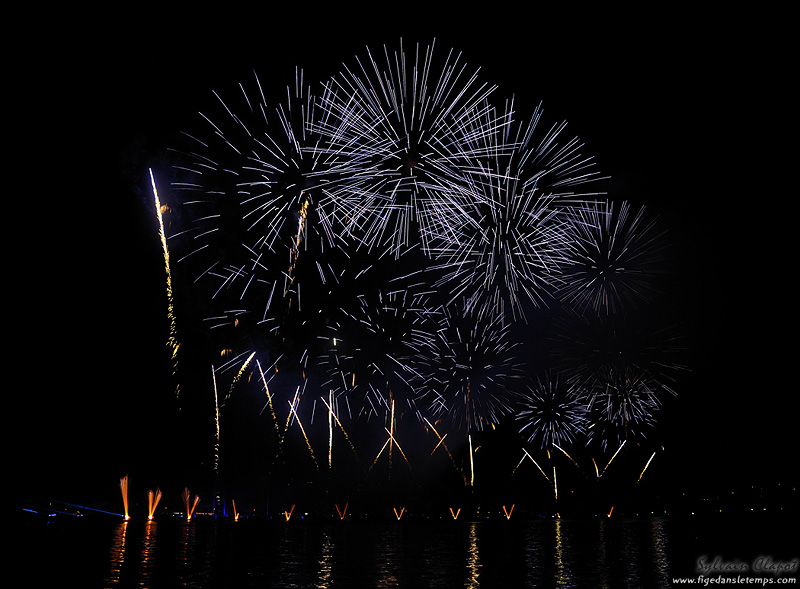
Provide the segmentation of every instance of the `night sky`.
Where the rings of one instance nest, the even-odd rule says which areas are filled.
[[[780,35],[766,34],[781,15],[744,22],[722,14],[591,14],[535,10],[524,15],[487,5],[479,13],[462,8],[456,18],[436,18],[398,3],[393,14],[367,14],[364,21],[300,6],[298,15],[260,14],[127,14],[94,28],[67,22],[59,31],[35,30],[29,40],[46,49],[12,57],[15,81],[6,88],[19,102],[6,114],[20,133],[12,147],[12,177],[14,213],[6,233],[6,253],[13,269],[5,281],[14,302],[6,308],[14,329],[7,363],[10,435],[5,446],[12,459],[12,483],[26,496],[63,499],[114,495],[119,475],[150,462],[164,470],[160,449],[173,445],[176,431],[173,413],[162,262],[146,169],[163,165],[165,150],[180,131],[191,128],[214,90],[232,90],[254,70],[281,88],[292,82],[295,66],[303,67],[309,80],[324,80],[365,48],[419,42],[463,51],[466,63],[530,109],[541,101],[549,121],[565,120],[611,180],[610,195],[642,204],[661,215],[675,245],[678,274],[673,285],[686,325],[691,371],[661,416],[669,467],[678,486],[715,488],[796,479],[794,328],[796,292],[793,288],[793,187],[788,180],[793,164],[794,111],[790,111],[786,80],[791,74]]]

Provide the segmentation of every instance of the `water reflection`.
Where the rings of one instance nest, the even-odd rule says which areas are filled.
[[[469,525],[467,556],[467,581],[466,586],[469,588],[477,588],[479,585],[479,577],[481,565],[479,556],[478,545],[478,537],[477,528],[478,524],[472,521]]]
[[[555,545],[554,549],[556,570],[555,575],[556,585],[560,587],[573,587],[572,570],[566,559],[570,556],[570,549],[560,518],[554,521],[555,527]]]
[[[110,551],[110,564],[109,571],[105,579],[106,586],[119,584],[125,562],[128,522],[124,521],[115,527],[112,536]]]
[[[321,552],[318,563],[317,588],[326,589],[331,586],[332,577],[333,545],[331,537],[331,529],[325,528],[323,532],[323,536]]]
[[[150,581],[155,564],[155,552],[157,533],[157,523],[154,521],[148,521],[145,526],[145,530],[141,555],[139,561],[139,572],[140,586],[147,587],[151,585]]]
[[[181,523],[182,529],[182,533],[178,543],[177,554],[178,569],[177,570],[177,584],[180,586],[185,586],[191,583],[192,576],[191,572],[196,558],[197,526],[189,522]]]
[[[669,560],[667,555],[668,537],[665,520],[653,520],[651,523],[651,536],[653,551],[653,562],[654,566],[653,571],[656,575],[659,586],[667,587],[670,586],[670,580],[671,576]]]
[[[398,577],[400,569],[400,550],[402,546],[402,539],[401,535],[403,529],[400,524],[396,524],[389,533],[382,534],[377,544],[377,552],[375,556],[378,560],[377,574],[378,576],[376,587],[397,587],[399,581]]]
[[[668,523],[661,520],[628,521],[600,518],[593,520],[543,520],[528,522],[450,522],[446,525],[402,523],[348,526],[330,525],[247,526],[206,523],[151,522],[144,525],[121,522],[112,529],[103,586],[157,586],[228,587],[300,586],[324,589],[353,586],[390,587],[467,587],[471,589],[500,586],[568,587],[669,587],[670,572]]]

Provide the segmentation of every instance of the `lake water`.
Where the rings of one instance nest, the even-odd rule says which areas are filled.
[[[213,588],[290,587],[305,588],[398,587],[402,588],[451,587],[613,587],[656,588],[673,586],[673,577],[697,577],[698,557],[720,557],[723,562],[749,562],[758,555],[770,554],[774,559],[797,557],[797,550],[782,538],[786,522],[770,519],[695,520],[594,518],[585,520],[399,521],[343,521],[311,523],[301,521],[253,520],[240,521],[201,519],[188,523],[176,518],[155,522],[57,518],[57,522],[27,521],[21,527],[23,577],[18,587],[176,587]],[[797,579],[797,571],[779,576]]]

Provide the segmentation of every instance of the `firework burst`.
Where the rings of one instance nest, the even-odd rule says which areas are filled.
[[[460,185],[450,184],[442,189],[452,204],[448,215],[450,226],[437,225],[438,237],[429,239],[431,253],[443,274],[436,285],[448,285],[453,293],[451,302],[465,295],[468,310],[484,306],[507,321],[514,322],[526,319],[525,306],[545,307],[551,299],[560,270],[559,264],[565,244],[565,224],[559,213],[560,208],[570,203],[579,203],[594,196],[594,192],[576,190],[599,179],[592,160],[579,155],[581,146],[578,139],[564,139],[565,124],[553,126],[537,140],[537,129],[543,113],[540,106],[526,125],[516,125],[512,101],[500,114],[488,105],[472,118],[470,127],[461,129],[464,143],[470,146],[462,166],[466,181]],[[460,226],[453,227],[453,219],[460,219]]]
[[[655,325],[652,319],[648,320],[640,313],[585,316],[570,311],[553,349],[558,355],[560,368],[570,375],[587,399],[590,424],[587,429],[591,439],[600,441],[603,446],[645,433],[655,422],[655,415],[660,408],[664,398],[676,394],[673,384],[678,373],[686,368],[679,361],[682,347],[673,327],[665,328]]]
[[[398,252],[417,246],[420,239],[426,248],[426,237],[438,233],[438,224],[443,221],[441,187],[465,182],[460,163],[470,158],[471,146],[462,139],[473,124],[476,110],[494,90],[493,86],[480,82],[477,71],[469,71],[460,56],[450,52],[441,63],[433,45],[407,52],[401,43],[400,51],[390,52],[385,46],[382,57],[369,52],[352,67],[347,67],[325,85],[319,109],[326,115],[314,129],[329,142],[329,152],[337,157],[347,156],[353,171],[337,192],[337,198],[347,210],[349,233],[369,247],[385,247]]]
[[[473,461],[473,433],[492,428],[515,412],[520,434],[549,453],[582,439],[616,447],[650,428],[665,396],[674,394],[675,342],[628,312],[650,300],[662,250],[662,235],[642,211],[610,202],[597,188],[601,179],[580,140],[567,135],[566,122],[546,126],[540,105],[528,119],[518,113],[512,99],[494,105],[496,87],[481,80],[456,52],[439,53],[433,46],[401,46],[397,51],[368,52],[312,90],[298,69],[293,85],[270,107],[259,77],[229,96],[213,93],[215,111],[202,115],[203,133],[188,135],[173,188],[183,199],[184,230],[171,237],[179,265],[193,277],[192,297],[203,298],[203,319],[215,347],[225,350],[214,377],[229,375],[227,393],[217,407],[217,420],[234,387],[255,377],[282,443],[291,424],[296,423],[318,468],[312,448],[315,409],[326,412],[327,468],[333,464],[333,434],[347,415],[384,418],[389,453],[397,443],[395,426],[407,410],[422,424],[465,431]],[[563,310],[567,329],[550,349],[559,357],[554,369],[525,387],[524,351],[544,348],[538,319]],[[288,406],[285,428],[278,427],[278,414]]]
[[[418,374],[421,378],[417,403],[433,416],[452,423],[456,428],[479,431],[492,424],[496,424],[512,410],[515,391],[514,383],[523,377],[522,361],[517,357],[518,347],[512,340],[510,330],[499,318],[460,313],[452,310],[443,310],[441,320],[434,339],[430,341],[426,353],[420,356]]]
[[[563,214],[567,221],[564,225],[565,235],[560,252],[562,269],[560,276],[563,283],[559,290],[560,298],[580,311],[589,310],[598,313],[613,313],[637,304],[648,303],[656,292],[656,280],[663,272],[661,263],[665,248],[664,233],[657,229],[657,218],[648,219],[644,207],[634,211],[630,203],[624,202],[617,207],[613,202],[602,200],[566,209]]]
[[[520,433],[527,437],[527,441],[538,445],[542,448],[551,448],[555,445],[560,446],[568,445],[582,438],[586,433],[587,421],[585,399],[582,398],[581,391],[575,384],[562,376],[549,373],[542,377],[537,377],[521,397],[521,410],[515,415],[520,427]]]
[[[332,323],[331,353],[327,361],[331,378],[327,385],[339,395],[344,395],[348,402],[352,399],[361,400],[363,404],[358,414],[384,414],[389,411],[393,400],[403,401],[413,408],[416,386],[421,377],[417,368],[421,356],[429,348],[434,337],[431,332],[435,324],[433,313],[426,306],[426,294],[404,289],[386,292],[380,291],[371,296],[357,296],[354,306],[340,309],[340,319]]]

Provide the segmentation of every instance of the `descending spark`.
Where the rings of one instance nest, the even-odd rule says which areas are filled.
[[[236,507],[235,500],[232,500],[232,508],[234,521],[238,521],[239,519],[239,512],[238,512]]]
[[[287,522],[289,521],[292,515],[295,508],[295,504],[292,504],[290,510],[286,511],[283,512],[286,523]]]
[[[398,512],[396,507],[392,507],[397,520],[400,520],[403,515],[405,511],[405,507],[401,507],[399,512]]]
[[[453,517],[454,520],[457,519],[461,511],[461,509],[460,507],[456,510],[454,512],[453,507],[450,507],[449,509],[452,517]]]
[[[173,289],[170,265],[170,257],[163,220],[163,212],[164,208],[160,202],[154,176],[152,169],[149,170],[154,200],[155,209],[159,227],[158,231],[163,253],[165,268],[166,282],[167,304],[169,324],[169,332],[167,344],[171,350],[171,354],[173,366],[173,376],[177,376],[178,362],[178,351],[180,346],[177,334],[177,323],[174,305],[174,300]],[[180,398],[180,386],[178,382],[176,385],[176,398]]]

